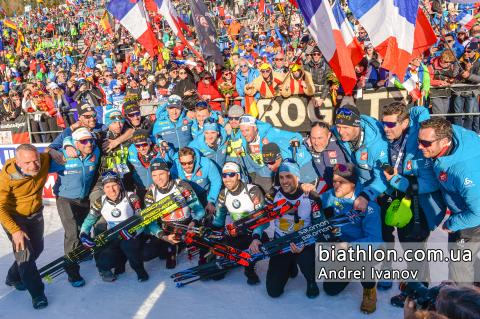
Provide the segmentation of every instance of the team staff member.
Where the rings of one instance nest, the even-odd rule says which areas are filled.
[[[236,163],[228,162],[223,166],[222,177],[223,183],[225,186],[220,193],[217,203],[215,217],[212,223],[214,229],[221,229],[225,224],[226,218],[229,212],[234,221],[242,218],[248,215],[254,211],[264,207],[264,197],[262,191],[258,186],[244,183],[241,179],[240,174],[240,168]],[[248,248],[251,254],[255,254],[260,253],[258,246],[268,241],[268,235],[263,231],[268,228],[270,222],[253,229],[252,235],[239,235],[231,238],[226,236],[225,244],[243,250]],[[255,271],[255,264],[251,264],[246,267],[244,273],[247,278],[248,285],[257,285],[261,282]],[[226,273],[212,277],[213,280],[219,280],[224,278]]]
[[[363,191],[357,198],[354,203],[354,209],[365,211],[369,201],[373,201],[387,189],[387,183],[383,171],[378,162],[379,159],[382,163],[388,163],[387,155],[388,151],[387,141],[380,123],[374,118],[361,114],[357,107],[347,104],[338,109],[336,113],[336,125],[334,128],[334,133],[340,143],[348,162],[354,163],[358,169],[359,180],[363,185]]]
[[[133,135],[132,142],[128,150],[128,161],[133,167],[133,176],[136,194],[140,197],[142,204],[146,193],[153,183],[152,177],[149,168],[152,161],[156,158],[162,157],[162,152],[158,150],[150,138],[147,131],[143,130],[136,130]]]
[[[283,162],[280,166],[279,170],[280,180],[280,186],[272,187],[266,196],[265,202],[269,205],[282,199],[285,199],[293,205],[300,200],[298,211],[293,215],[285,215],[275,220],[275,238],[279,238],[283,236],[318,223],[325,219],[323,213],[321,201],[318,194],[314,192],[304,195],[300,182],[300,169],[296,163]],[[318,297],[319,291],[315,278],[315,245],[300,248],[291,242],[290,247],[292,251],[270,258],[266,282],[267,291],[270,296],[276,298],[283,294],[285,286],[289,277],[294,277],[298,271],[295,261],[299,265],[303,275],[307,281],[307,297],[312,299]]]
[[[346,249],[350,246],[358,244],[361,249],[366,250],[371,246],[373,252],[383,243],[381,230],[380,209],[378,205],[375,201],[370,201],[367,206],[365,217],[360,218],[356,218],[352,221],[340,227],[340,238],[342,242],[338,244],[339,248]],[[362,184],[358,183],[358,171],[353,163],[346,163],[344,164],[337,164],[334,168],[334,188],[320,195],[321,201],[324,208],[329,207],[333,207],[335,215],[341,215],[353,210],[353,205],[354,201],[362,191]],[[377,294],[376,292],[375,281],[370,278],[366,278],[361,281],[363,288],[363,299],[361,305],[361,311],[365,313],[373,313],[376,309]],[[344,290],[350,281],[330,281],[326,280],[323,284],[324,292],[331,296],[337,295]],[[346,263],[341,263],[342,268]],[[354,263],[361,263],[361,261],[357,261]],[[365,269],[370,269],[370,267],[365,267]],[[350,270],[352,267],[347,266]]]
[[[215,163],[209,159],[201,155],[197,150],[187,147],[183,147],[171,158],[172,152],[169,152],[166,157],[167,162],[173,162],[173,165],[170,171],[173,177],[187,181],[192,186],[207,214],[213,215],[216,211],[215,205],[221,188],[221,177],[218,169]]]
[[[408,109],[400,102],[395,102],[384,107],[382,122],[387,137],[389,141],[389,152],[390,162],[394,169],[393,175],[383,171],[390,184],[386,192],[392,200],[404,198],[406,193],[410,193],[409,187],[415,187],[418,198],[418,208],[413,199],[411,209],[414,214],[417,208],[420,223],[418,230],[412,232],[415,222],[414,216],[406,227],[397,228],[398,238],[401,244],[416,242],[418,248],[426,249],[428,238],[430,234],[442,221],[445,215],[446,209],[433,168],[431,160],[425,158],[419,149],[417,140],[420,122],[430,118],[428,111],[425,107],[419,106]],[[430,271],[428,262],[413,263],[407,263],[407,269],[419,270],[418,278],[427,288],[430,280]],[[394,228],[385,224],[385,217],[388,207],[383,207],[382,212],[382,228],[383,240],[394,243],[395,239],[393,234]],[[391,298],[392,305],[403,307],[406,295],[400,294]],[[382,204],[390,205],[389,201],[383,201]],[[386,265],[391,268],[391,263]]]
[[[50,168],[50,172],[57,173],[57,179],[53,188],[53,193],[55,194],[57,207],[60,218],[65,231],[64,242],[64,250],[66,254],[82,244],[79,238],[80,232],[80,228],[82,224],[89,212],[90,204],[88,196],[92,187],[96,170],[100,157],[100,150],[96,146],[92,133],[85,127],[80,127],[73,131],[72,136],[77,157],[68,157],[65,150],[61,150],[66,159],[67,164],[63,165],[58,164],[52,160]],[[69,281],[73,287],[79,287],[85,285],[85,281],[79,273],[80,267],[77,263],[72,266],[66,269]]]
[[[142,248],[141,257],[143,261],[148,261],[156,257],[167,255],[166,268],[171,269],[176,268],[177,262],[176,256],[181,247],[180,241],[176,240],[174,234],[167,234],[158,226],[165,222],[174,222],[188,225],[191,227],[198,227],[201,219],[205,216],[205,211],[198,199],[195,192],[188,182],[183,180],[173,179],[171,175],[167,164],[161,158],[157,158],[152,161],[149,170],[155,183],[152,189],[147,192],[145,196],[145,205],[148,207],[170,195],[177,193],[182,195],[186,201],[185,205],[171,213],[162,217],[159,221],[148,225],[148,231],[156,236],[150,239]]]
[[[8,271],[5,283],[21,291],[28,290],[32,298],[33,308],[38,309],[46,307],[48,302],[44,292],[44,285],[42,281],[35,262],[43,250],[44,221],[43,216],[42,194],[51,162],[51,157],[47,154],[40,154],[35,146],[28,144],[21,144],[15,150],[15,159],[8,159],[0,172],[0,222],[12,244],[15,261]]]
[[[434,118],[421,122],[418,137],[419,147],[425,158],[430,158],[434,160],[433,168],[446,204],[451,212],[449,217],[442,227],[448,234],[448,240],[451,245],[450,249],[469,249],[473,257],[471,261],[449,262],[449,278],[458,285],[469,285],[480,282],[480,263],[476,255],[480,252],[480,202],[478,182],[480,175],[480,167],[477,162],[480,157],[480,138],[476,133],[454,125],[442,118],[434,117]],[[469,246],[462,247],[467,241]]]

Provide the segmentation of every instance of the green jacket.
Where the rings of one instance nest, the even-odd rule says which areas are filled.
[[[421,83],[421,90],[425,90],[426,93],[425,98],[428,98],[428,96],[430,89],[430,77],[428,67],[421,63],[420,68],[419,66],[419,71],[418,75]],[[405,89],[405,88],[402,83],[400,83],[396,78],[394,83],[395,87],[399,88],[400,89]]]

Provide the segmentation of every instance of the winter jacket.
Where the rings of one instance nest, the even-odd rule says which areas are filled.
[[[135,144],[131,144],[128,149],[128,156],[127,160],[132,164],[133,168],[133,176],[136,188],[136,189],[140,189],[145,190],[147,189],[154,183],[152,179],[151,172],[144,164],[140,159],[140,156],[138,152]],[[161,152],[157,152],[157,155],[153,158],[161,158]],[[152,136],[150,140],[155,140]]]
[[[222,129],[222,131],[219,137],[219,141],[217,150],[212,149],[207,145],[205,141],[205,137],[203,134],[197,135],[193,141],[189,143],[188,147],[197,149],[202,155],[212,160],[212,162],[216,164],[220,172],[221,172],[225,163],[227,154],[226,152],[229,141],[229,135],[227,135],[226,131]]]
[[[340,239],[344,242],[348,242],[354,245],[359,244],[359,247],[363,250],[368,250],[368,244],[372,244],[374,250],[378,249],[383,243],[382,232],[382,225],[380,212],[380,208],[374,200],[369,200],[367,208],[364,217],[356,217],[354,221],[345,224],[341,226],[341,235]],[[331,189],[320,195],[323,208],[333,207],[334,214],[337,216],[349,212],[353,209],[353,203],[363,191],[361,184],[356,184],[354,195],[352,198],[336,198],[334,189]]]
[[[363,192],[367,195],[370,200],[374,200],[387,189],[387,182],[383,171],[378,162],[379,159],[382,163],[388,163],[388,146],[383,127],[380,122],[373,118],[365,115],[361,115],[361,131],[360,135],[364,135],[363,141],[359,148],[353,151],[350,148],[350,143],[342,141],[335,126],[333,132],[340,143],[348,162],[354,163],[357,167],[360,183],[363,184]]]
[[[480,137],[474,132],[452,124],[453,130],[453,139],[454,147],[449,155],[440,157],[434,161],[433,167],[436,176],[439,181],[440,187],[445,201],[451,213],[446,225],[448,229],[454,232],[464,229],[475,227],[480,225],[480,189],[476,185],[480,180],[480,165],[477,164],[480,157]]]
[[[57,173],[57,179],[53,187],[53,192],[55,196],[59,196],[71,199],[79,199],[87,197],[90,192],[96,170],[96,167],[100,159],[100,149],[94,145],[94,148],[91,154],[82,159],[78,157],[71,158],[66,155],[66,151],[63,149],[59,151],[65,156],[66,164],[59,164],[54,161],[51,162],[49,173]],[[77,154],[81,153],[77,150]]]
[[[157,110],[156,117],[156,121],[153,127],[152,131],[152,135],[155,135],[157,139],[160,139],[166,141],[171,149],[176,153],[181,148],[188,145],[192,140],[192,134],[191,132],[192,122],[186,115],[186,110],[184,109],[179,117],[176,122],[172,122],[169,117],[168,113],[165,109],[162,113]]]
[[[6,161],[0,173],[0,223],[12,234],[22,229],[14,222],[10,215],[24,216],[28,216],[38,211],[42,205],[42,199],[43,187],[47,181],[48,171],[52,160],[50,154],[40,153],[41,165],[39,172],[34,176],[25,176],[19,172],[15,163],[15,157]]]
[[[285,81],[284,88],[282,92],[283,97],[287,98],[292,95],[304,94],[310,96],[312,96],[315,92],[315,87],[312,78],[311,74],[309,72],[305,72],[302,66],[302,73],[298,79],[294,78],[293,74],[290,74],[288,79]],[[305,89],[301,83],[305,83],[307,87]]]
[[[208,101],[209,106],[210,105],[211,109],[217,111],[221,111],[221,102],[214,102],[211,100],[217,99],[222,97],[218,90],[217,84],[216,82],[210,83],[212,84],[206,85],[203,81],[199,81],[201,82],[198,82],[197,89],[198,95],[209,95],[210,99]]]
[[[329,93],[328,76],[329,72],[331,72],[331,68],[322,56],[320,60],[317,64],[312,60],[305,64],[304,68],[311,74],[313,83],[316,85],[322,85],[320,98],[325,99],[327,98]]]
[[[408,137],[405,147],[403,163],[403,172],[394,176],[389,183],[390,184],[386,192],[390,194],[396,189],[402,192],[406,193],[407,189],[410,184],[410,176],[415,176],[419,187],[419,203],[425,213],[430,230],[433,231],[442,221],[446,212],[446,207],[441,194],[438,181],[433,170],[433,161],[425,158],[422,151],[418,147],[418,142],[417,138],[420,127],[419,123],[430,118],[428,110],[422,106],[417,106],[410,109],[410,113]],[[393,168],[396,162],[391,162],[390,164]]]
[[[259,77],[261,73],[257,70],[251,67],[249,67],[248,72],[248,76],[244,76],[244,75],[241,70],[238,71],[236,75],[236,89],[239,95],[239,96],[244,98],[246,94],[245,93],[244,89],[246,85],[247,84],[253,82],[255,78]],[[260,98],[260,93],[256,92],[254,96],[255,100],[261,99]],[[245,104],[245,102],[243,99],[242,101],[242,105],[244,108]]]
[[[252,81],[253,85],[250,89],[245,89],[245,94],[252,96],[260,93],[261,98],[271,98],[274,96],[273,94],[276,87],[282,84],[284,78],[284,74],[274,72],[272,71],[270,76],[274,76],[269,86],[262,75],[259,76]],[[282,95],[285,90],[285,86],[283,89],[276,92],[276,96]]]

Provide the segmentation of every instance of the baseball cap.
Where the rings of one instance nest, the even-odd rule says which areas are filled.
[[[279,146],[275,143],[270,143],[263,146],[262,151],[263,161],[266,163],[270,163],[274,162],[278,159],[282,158],[281,152]]]

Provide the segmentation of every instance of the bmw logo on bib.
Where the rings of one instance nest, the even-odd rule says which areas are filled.
[[[241,204],[241,203],[238,199],[234,199],[232,203],[233,207],[236,209],[240,208]]]
[[[114,208],[111,212],[111,215],[115,218],[117,218],[121,216],[121,212],[118,208]]]

